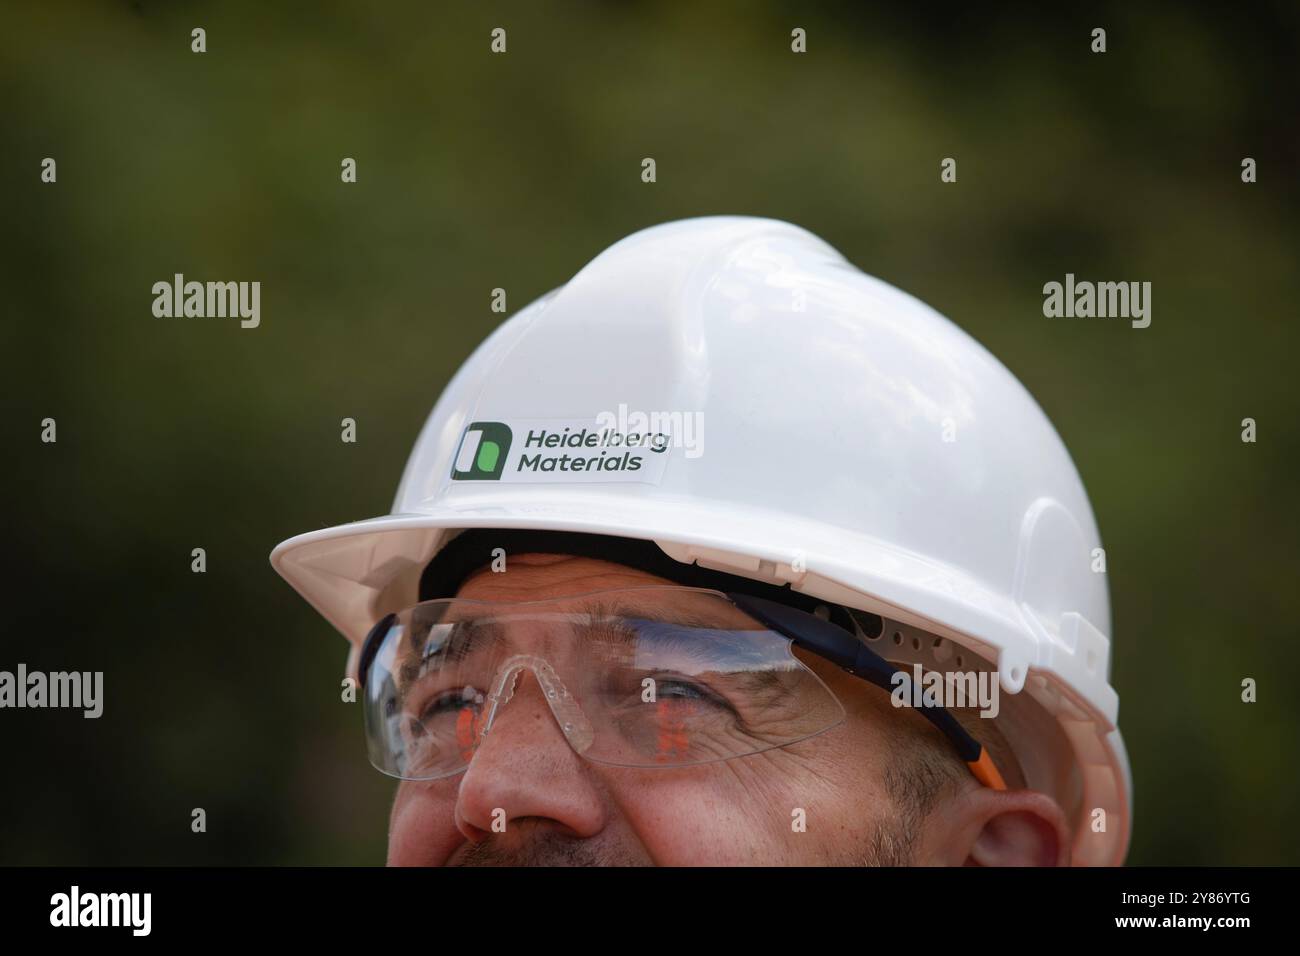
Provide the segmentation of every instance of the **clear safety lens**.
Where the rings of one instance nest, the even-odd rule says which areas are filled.
[[[365,675],[364,710],[370,758],[379,771],[405,779],[434,779],[463,771],[494,729],[507,725],[512,701],[543,700],[573,750],[592,761],[628,767],[686,766],[757,753],[790,744],[830,729],[843,719],[844,709],[823,682],[791,652],[791,640],[759,624],[719,592],[680,587],[653,586],[607,591],[554,600],[512,603],[451,599],[423,602],[395,616],[378,641]]]

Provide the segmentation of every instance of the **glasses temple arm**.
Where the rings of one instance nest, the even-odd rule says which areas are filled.
[[[739,608],[801,647],[829,661],[849,673],[891,693],[898,686],[894,676],[901,673],[909,683],[911,676],[874,652],[853,634],[840,627],[807,612],[765,599],[736,593],[726,595]],[[989,754],[949,711],[939,706],[923,704],[915,708],[951,741],[959,756],[981,783],[994,789],[1005,790],[1007,786]]]

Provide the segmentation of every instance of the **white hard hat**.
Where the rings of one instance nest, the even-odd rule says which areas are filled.
[[[1032,788],[1051,792],[1071,816],[1076,864],[1119,864],[1127,851],[1132,782],[1117,722],[1118,698],[1109,681],[1110,612],[1105,574],[1095,572],[1100,539],[1084,487],[1063,443],[1034,399],[1007,369],[961,329],[916,299],[858,270],[822,240],[789,223],[750,217],[707,217],[664,224],[637,232],[603,251],[573,278],[503,323],[470,357],[442,393],[409,458],[391,515],[297,535],[275,547],[270,560],[279,573],[352,642],[352,673],[358,646],[378,618],[416,602],[421,573],[441,547],[465,529],[480,528],[583,532],[653,541],[673,559],[779,585],[897,621],[898,658],[927,659],[932,635],[953,642],[999,673],[1004,715],[999,720]],[[666,433],[665,422],[678,428],[668,447],[634,447],[637,431]]]

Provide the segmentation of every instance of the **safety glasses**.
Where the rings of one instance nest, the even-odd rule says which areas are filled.
[[[760,753],[823,734],[844,720],[845,709],[818,676],[792,652],[797,646],[889,691],[896,668],[870,650],[853,632],[799,609],[757,597],[680,586],[647,586],[530,602],[502,603],[455,598],[422,602],[380,621],[364,642],[359,667],[370,761],[382,772],[406,780],[434,780],[464,771],[481,745],[528,693],[544,703],[576,754],[597,763],[634,768],[683,767]],[[979,745],[948,712],[930,706],[921,712],[949,737],[978,779],[1002,789],[1001,777]]]

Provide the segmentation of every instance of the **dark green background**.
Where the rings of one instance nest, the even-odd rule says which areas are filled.
[[[1037,396],[1070,447],[1092,497],[1108,553],[1115,622],[1114,676],[1137,788],[1133,863],[1300,863],[1298,508],[1300,409],[1294,377],[1300,273],[1296,43],[1300,25],[1295,4],[1001,13],[953,9],[925,22],[844,2],[798,12],[776,4],[209,4],[7,3],[0,26],[0,193],[4,200],[3,325],[6,613],[0,668],[106,670],[106,716],[94,722],[68,712],[1,712],[0,863],[381,862],[390,784],[365,762],[359,712],[338,700],[345,645],[268,567],[269,549],[291,534],[386,512],[411,443],[448,376],[502,317],[489,311],[490,289],[507,288],[512,312],[561,283],[605,246],[646,225],[699,214],[749,213],[791,220],[822,236],[858,265],[931,303],[989,346]],[[263,324],[153,318],[151,286],[178,271],[194,279],[261,280]],[[1041,286],[1064,277],[1153,282],[1153,325],[1139,332],[1122,320],[1044,319]],[[489,54],[489,30],[508,28],[509,53]],[[1089,53],[1091,27],[1108,28],[1109,53]],[[808,30],[808,54],[789,52],[791,27]],[[1259,703],[1240,703],[1242,677],[1259,680]],[[342,157],[358,159],[359,183],[340,183]],[[1259,161],[1259,183],[1240,182],[1241,157]],[[958,159],[958,183],[940,184],[939,161]],[[58,444],[38,441],[43,417],[58,419]],[[207,28],[208,53],[190,53],[191,27]],[[358,444],[339,442],[342,417],[358,420]],[[58,184],[39,183],[43,157],[57,158]],[[190,833],[190,808],[207,809],[208,833]],[[207,548],[208,573],[190,573],[191,548]],[[1256,445],[1239,441],[1245,416],[1259,421]],[[644,156],[658,160],[658,183],[640,182]]]

